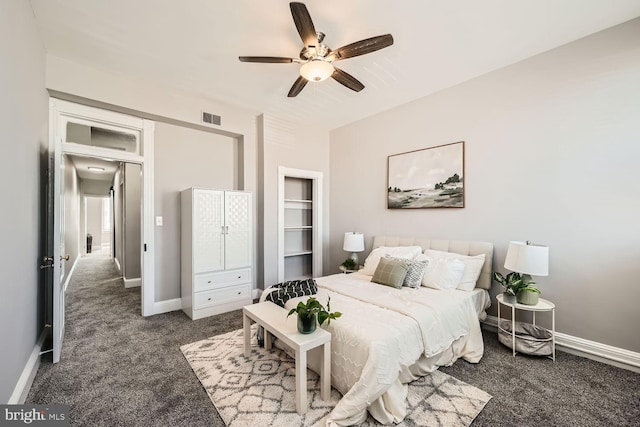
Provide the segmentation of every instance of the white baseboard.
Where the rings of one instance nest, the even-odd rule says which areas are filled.
[[[141,278],[135,278],[131,279],[123,278],[124,283],[124,287],[126,288],[141,287],[142,281],[141,283]]]
[[[73,265],[71,269],[68,274],[63,286],[64,286],[65,293],[70,282],[70,280],[73,274],[78,262],[81,257],[81,256],[79,253],[78,255],[74,261]]]
[[[115,256],[113,259],[119,274],[121,274],[123,273],[121,267],[121,266],[117,258]]]
[[[556,342],[557,350],[587,358],[635,372],[640,373],[640,353],[588,340],[562,333],[556,332]],[[498,319],[494,316],[487,316],[483,323],[489,329],[497,332]]]
[[[6,404],[24,404],[25,401],[34,379],[40,365],[40,354],[43,343],[47,335],[47,330],[44,328],[20,376],[12,394]]]
[[[153,314],[158,314],[181,310],[182,308],[182,302],[181,298],[176,298],[174,299],[167,300],[156,302],[154,304],[154,310]]]

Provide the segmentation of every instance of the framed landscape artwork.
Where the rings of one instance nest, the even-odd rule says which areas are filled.
[[[454,143],[398,154],[388,156],[388,185],[387,208],[392,209],[447,208],[463,208],[465,200],[464,183],[464,141]]]

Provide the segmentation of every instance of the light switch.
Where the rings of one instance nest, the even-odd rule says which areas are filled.
[[[163,217],[161,216],[157,216],[155,217],[156,225],[157,226],[162,226],[163,224]]]

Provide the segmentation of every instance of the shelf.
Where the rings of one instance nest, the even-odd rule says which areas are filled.
[[[313,207],[313,202],[310,200],[303,200],[285,199],[284,202],[284,208],[286,209],[307,210],[311,210]]]
[[[536,305],[527,305],[516,302],[508,302],[504,300],[504,294],[499,294],[496,298],[499,303],[509,307],[513,307],[517,309],[535,312],[536,311],[549,311],[555,308],[555,304],[547,300],[540,298]]]
[[[290,257],[300,256],[307,255],[311,255],[312,253],[312,251],[301,251],[303,252],[290,253],[286,253],[284,256],[285,258]]]
[[[308,231],[312,230],[312,226],[286,226],[284,227],[285,231],[299,231],[304,230],[302,231],[310,230]]]
[[[284,201],[285,203],[290,202],[303,203],[307,203],[311,204],[313,202],[312,200],[300,199],[289,199],[285,198]]]

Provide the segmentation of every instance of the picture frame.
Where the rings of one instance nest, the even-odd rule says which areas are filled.
[[[465,208],[464,141],[456,142],[388,156],[387,209],[461,208]]]

